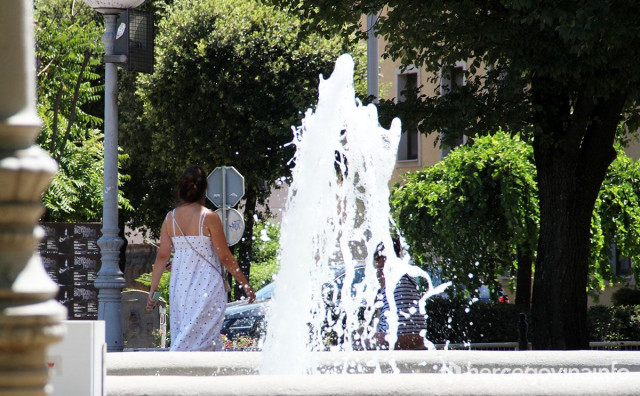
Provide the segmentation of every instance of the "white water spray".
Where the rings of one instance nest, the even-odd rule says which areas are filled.
[[[329,331],[339,340],[338,345],[328,349],[350,350],[375,333],[374,327],[363,327],[357,313],[364,305],[364,323],[370,323],[374,313],[373,305],[380,286],[373,265],[373,255],[378,244],[382,241],[386,247],[387,263],[384,270],[388,295],[393,296],[393,289],[403,274],[426,279],[428,290],[422,301],[422,310],[427,297],[440,292],[446,285],[434,288],[427,273],[417,267],[409,265],[407,257],[398,258],[393,255],[388,183],[394,168],[401,131],[400,119],[394,119],[388,131],[379,125],[377,110],[373,104],[364,107],[355,96],[353,81],[354,64],[350,55],[342,55],[336,62],[333,74],[327,79],[320,78],[318,104],[315,111],[307,111],[300,127],[294,129],[295,154],[293,176],[281,229],[281,265],[268,318],[268,329],[263,351],[262,374],[302,374],[315,372],[314,351],[327,350],[326,337]],[[336,320],[326,308],[328,298],[339,299],[326,293],[326,285],[334,279],[336,265],[346,271],[340,298],[340,317]],[[390,297],[391,313],[389,323],[391,332],[390,345],[394,345],[397,326],[394,301]],[[365,265],[365,279],[351,290],[355,269],[359,265]]]

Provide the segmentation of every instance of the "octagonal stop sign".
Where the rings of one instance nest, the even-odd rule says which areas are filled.
[[[208,183],[206,194],[207,198],[217,207],[231,207],[237,205],[244,195],[244,178],[234,167],[226,166],[222,166],[214,169],[207,179]]]

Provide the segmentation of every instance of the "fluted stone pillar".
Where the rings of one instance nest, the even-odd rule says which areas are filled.
[[[0,242],[0,395],[47,395],[48,370],[46,359],[47,346],[61,339],[65,330],[62,322],[66,317],[66,309],[53,299],[58,288],[45,271],[36,249],[43,232],[37,223],[43,211],[40,201],[41,195],[50,182],[58,166],[46,153],[33,143],[40,130],[41,121],[37,116],[35,98],[35,60],[33,30],[33,5],[31,0],[1,0],[0,5]]]

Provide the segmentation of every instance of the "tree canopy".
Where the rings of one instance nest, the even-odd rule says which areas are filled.
[[[624,276],[633,275],[635,284],[640,284],[640,265],[634,264],[629,274],[619,274],[615,272],[616,262],[622,259],[630,259],[632,263],[640,263],[640,162],[635,161],[625,154],[621,146],[617,146],[618,154],[615,161],[611,164],[599,193],[592,219],[591,236],[590,275],[590,289],[596,293],[604,289],[608,282],[627,282]]]
[[[317,101],[317,89],[320,75],[328,76],[333,71],[333,63],[340,54],[350,48],[339,37],[327,39],[300,29],[301,21],[297,17],[254,1],[182,0],[170,4],[161,12],[165,15],[157,25],[155,73],[137,76],[135,97],[122,96],[127,105],[122,114],[123,126],[122,143],[131,157],[127,170],[133,179],[125,188],[136,210],[128,219],[133,226],[146,227],[157,233],[165,214],[175,203],[175,182],[188,163],[199,163],[209,172],[221,165],[233,166],[245,177],[245,237],[240,246],[240,264],[248,272],[250,248],[256,204],[263,202],[278,179],[289,176],[290,161],[293,155],[291,126],[299,123],[305,110]],[[360,76],[366,68],[360,61]]]
[[[538,212],[537,189],[531,146],[516,137],[501,131],[494,135],[478,138],[472,144],[456,148],[445,158],[433,166],[405,175],[404,184],[394,188],[391,198],[394,216],[411,248],[411,254],[429,270],[438,270],[444,279],[453,281],[452,287],[476,297],[480,286],[487,285],[496,298],[500,288],[497,277],[507,275],[519,266],[518,253],[528,252],[527,260],[523,260],[526,282],[530,283],[532,261],[538,237]],[[524,298],[522,302],[528,306],[530,287],[523,286]]]
[[[440,271],[444,279],[453,281],[452,287],[473,293],[483,284],[488,285],[492,292],[500,289],[496,281],[499,276],[517,274],[516,301],[528,307],[530,290],[531,264],[536,255],[539,224],[536,175],[531,145],[502,131],[475,139],[472,145],[459,146],[440,162],[417,172],[406,174],[403,185],[397,185],[391,194],[394,216],[407,241],[417,262],[429,270]],[[608,282],[625,281],[615,270],[615,259],[630,258],[633,263],[640,259],[640,188],[639,181],[640,163],[635,162],[618,146],[618,156],[610,167],[597,199],[592,219],[590,251],[589,291],[596,298]],[[640,267],[633,268],[636,281],[640,280]],[[524,299],[520,294],[522,289],[525,294]],[[522,257],[526,251],[529,257]]]

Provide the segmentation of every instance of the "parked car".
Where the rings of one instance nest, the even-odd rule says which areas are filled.
[[[275,286],[275,281],[268,284],[256,292],[256,301],[252,304],[248,304],[246,300],[237,301],[228,304],[226,310],[221,333],[231,340],[239,336],[246,336],[255,339],[263,338],[266,331],[266,316],[271,300]],[[342,290],[345,273],[343,269],[334,269],[335,277],[332,283],[338,290]],[[353,285],[362,282],[364,275],[364,265],[359,265],[355,267],[355,271]],[[336,305],[330,301],[336,301],[330,296],[325,296],[328,305]]]
[[[228,339],[233,339],[239,336],[245,336],[256,339],[262,338],[266,330],[265,316],[275,288],[275,283],[271,282],[256,292],[256,299],[253,304],[248,304],[246,300],[242,300],[234,302],[228,304],[225,313],[225,317],[222,328],[221,333],[227,336]]]

